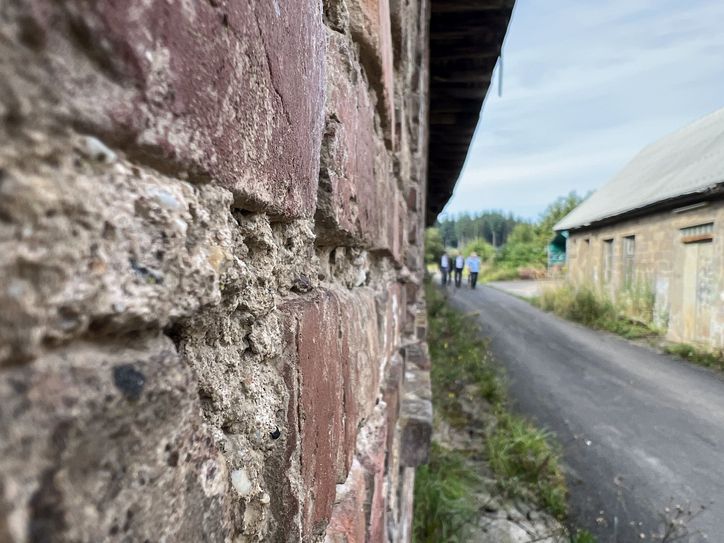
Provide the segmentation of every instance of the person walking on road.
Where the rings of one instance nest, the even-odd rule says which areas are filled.
[[[462,254],[458,254],[455,259],[455,269],[454,276],[455,286],[460,289],[462,279],[462,275],[464,267],[464,262],[465,264],[464,258]]]
[[[441,283],[442,286],[446,286],[449,282],[450,277],[450,259],[447,253],[443,253],[440,261]]]
[[[476,288],[477,279],[480,268],[480,259],[476,253],[477,252],[472,252],[470,256],[468,257],[467,262],[470,280],[470,285],[472,289]]]

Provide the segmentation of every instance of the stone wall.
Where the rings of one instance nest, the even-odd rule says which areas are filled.
[[[625,297],[626,288],[650,290],[650,295],[654,297],[654,323],[666,331],[669,340],[696,343],[709,348],[724,348],[724,252],[724,202],[720,200],[703,207],[675,213],[669,210],[619,222],[615,224],[571,233],[567,246],[570,279],[576,284],[601,286],[613,297]],[[628,236],[634,236],[633,282],[624,277],[624,239]],[[688,236],[684,229],[713,222],[710,238],[703,240]],[[609,281],[604,278],[604,240],[610,240],[613,245],[613,259]]]
[[[0,542],[190,541],[405,541],[409,538],[415,466],[426,460],[431,414],[423,300],[421,243],[426,189],[428,0],[170,1],[7,0],[0,9],[0,344]]]

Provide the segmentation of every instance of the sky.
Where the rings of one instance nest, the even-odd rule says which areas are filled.
[[[724,0],[518,0],[503,48],[503,97],[498,97],[498,67],[495,73],[468,156],[453,196],[444,211],[446,215],[499,208],[533,220],[556,198],[574,190],[583,195],[603,185],[643,147],[724,105]]]

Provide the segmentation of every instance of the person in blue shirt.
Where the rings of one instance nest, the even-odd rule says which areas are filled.
[[[471,288],[475,290],[478,275],[480,268],[480,259],[476,253],[473,251],[467,260],[467,265],[469,273],[469,279]]]

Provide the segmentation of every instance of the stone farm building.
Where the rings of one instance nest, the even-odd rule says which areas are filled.
[[[617,175],[556,225],[555,230],[567,233],[568,275],[573,284],[600,286],[612,296],[650,296],[654,298],[653,317],[657,325],[667,330],[667,339],[718,349],[724,348],[724,108],[645,148]]]
[[[1,0],[0,5],[0,539],[1,543],[116,542],[407,542],[410,536],[415,468],[427,459],[432,417],[424,303],[422,232],[449,199],[468,148],[511,15],[514,0]]]

